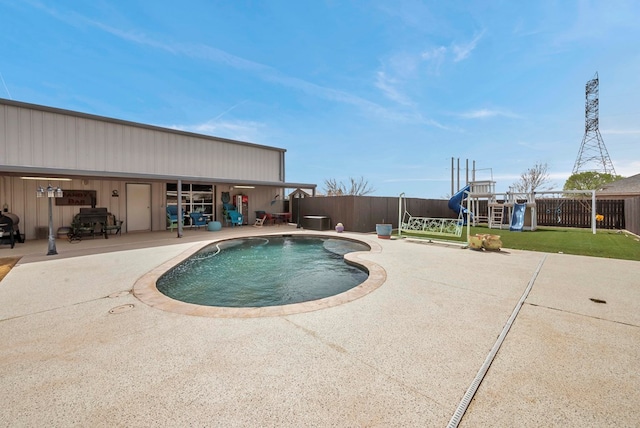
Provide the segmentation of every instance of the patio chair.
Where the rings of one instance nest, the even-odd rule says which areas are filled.
[[[265,213],[262,217],[258,218],[256,218],[255,223],[252,225],[255,227],[262,227],[264,222],[266,219],[266,215]]]
[[[178,225],[179,221],[184,227],[184,215],[185,213],[183,208],[182,213],[179,219],[177,205],[169,205],[166,207],[167,217],[167,223],[171,231]]]
[[[261,227],[265,224],[268,225],[272,225],[274,224],[274,220],[273,216],[269,213],[263,212],[261,212],[261,214],[256,220],[253,226],[256,227]]]
[[[195,227],[199,229],[200,226],[206,226],[207,224],[207,219],[202,212],[191,212],[189,215],[191,219],[191,228]]]
[[[226,223],[231,225],[233,227],[236,225],[242,225],[243,221],[242,213],[241,215],[238,211],[232,210],[228,210],[225,215],[225,219]]]
[[[88,236],[95,237],[96,225],[93,221],[86,221],[80,213],[77,213],[73,218],[71,226],[71,230],[68,234],[68,238],[70,242],[79,241],[81,240],[83,236]]]
[[[104,227],[105,228],[105,232],[112,234],[112,233],[117,235],[120,234],[121,236],[121,228],[124,221],[120,220],[117,220],[114,214],[108,213],[107,216],[107,221]]]

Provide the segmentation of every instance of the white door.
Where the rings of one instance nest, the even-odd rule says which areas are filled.
[[[127,232],[146,231],[151,231],[151,184],[134,184],[126,183],[126,216]]]

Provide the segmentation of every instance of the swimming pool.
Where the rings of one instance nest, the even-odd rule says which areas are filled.
[[[344,255],[353,252],[371,250],[368,245],[356,241],[315,236],[263,236],[235,239],[212,244],[205,247],[162,275],[156,282],[157,290],[173,299],[189,303],[208,306],[242,308],[286,305],[316,300],[342,293],[364,282],[368,276],[368,270],[345,261]]]
[[[254,307],[231,307],[209,306],[183,302],[169,297],[159,291],[156,284],[159,278],[176,267],[211,243],[217,243],[221,244],[229,241],[225,238],[214,241],[195,243],[138,278],[133,286],[133,294],[138,300],[152,308],[176,314],[214,318],[248,318],[282,316],[316,311],[343,305],[357,300],[369,294],[384,284],[387,276],[385,269],[373,261],[378,258],[382,248],[375,236],[361,235],[348,236],[341,234],[340,238],[363,243],[371,249],[369,251],[346,253],[343,258],[350,264],[359,266],[368,271],[368,278],[362,283],[342,293],[328,297],[305,302],[274,306]],[[339,238],[334,234],[329,234],[311,231],[294,231],[286,234],[257,234],[268,238],[275,236],[318,236],[332,239]],[[234,231],[234,238],[237,238],[238,231]]]

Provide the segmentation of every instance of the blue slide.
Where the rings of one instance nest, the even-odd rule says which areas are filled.
[[[466,225],[467,218],[466,214],[468,213],[467,209],[461,205],[465,197],[465,192],[468,192],[470,189],[470,185],[466,185],[466,186],[453,195],[453,196],[448,202],[448,207],[452,210],[457,214],[461,213],[465,214],[464,221]]]
[[[510,231],[522,231],[523,229],[525,213],[526,208],[526,204],[521,204],[515,203],[513,209],[512,217],[511,222]]]

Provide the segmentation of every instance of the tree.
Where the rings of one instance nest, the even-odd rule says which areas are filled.
[[[324,191],[327,196],[340,196],[344,194],[344,186],[340,183],[339,185],[335,179],[324,179]]]
[[[347,195],[362,196],[375,192],[374,188],[370,187],[369,183],[362,177],[358,180],[351,177],[349,179],[349,187],[347,188],[343,182],[337,182],[336,179],[325,179],[324,183],[325,189],[324,189],[327,196],[340,196]]]
[[[593,171],[585,171],[583,172],[575,173],[568,178],[564,185],[563,190],[600,190],[606,184],[625,178],[618,175]]]
[[[519,193],[531,193],[537,190],[547,190],[551,189],[550,183],[550,177],[548,173],[548,164],[536,163],[533,167],[528,169],[521,174],[519,181],[513,183],[512,188],[513,191]]]

